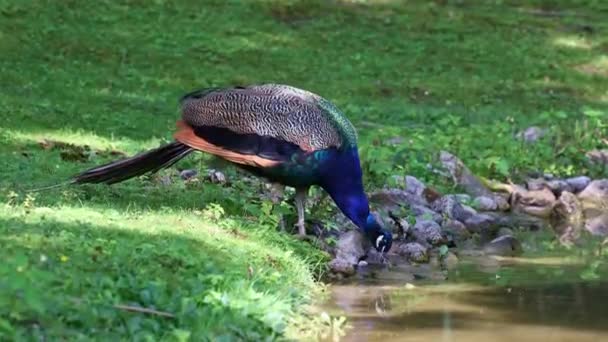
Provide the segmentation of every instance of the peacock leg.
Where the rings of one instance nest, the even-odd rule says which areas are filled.
[[[299,236],[302,237],[306,236],[305,221],[304,214],[305,216],[305,205],[308,192],[308,187],[304,188],[296,188],[295,201],[298,217],[297,225],[298,229]]]

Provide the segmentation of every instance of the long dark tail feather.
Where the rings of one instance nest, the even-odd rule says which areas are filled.
[[[99,166],[93,168],[76,175],[71,180],[71,184],[97,183],[114,184],[147,173],[155,173],[161,169],[169,167],[194,150],[190,147],[176,141],[171,143],[126,159],[120,160]]]

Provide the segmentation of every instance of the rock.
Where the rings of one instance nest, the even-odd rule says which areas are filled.
[[[593,235],[598,236],[608,236],[608,213],[605,213],[589,219],[585,222],[585,230],[586,230]]]
[[[447,235],[452,237],[452,240],[458,243],[466,240],[471,238],[471,234],[464,224],[459,221],[451,219],[447,219],[442,225],[443,230]]]
[[[365,240],[362,234],[357,230],[350,230],[340,236],[336,246],[335,253],[335,258],[344,261],[352,265],[356,265],[363,256],[365,256],[364,243]]]
[[[378,191],[372,192],[369,196],[369,201],[379,206],[385,207],[387,209],[398,208],[403,207],[407,207],[414,204],[424,206],[428,205],[425,199],[421,197],[399,189],[383,189]]]
[[[593,180],[582,192],[578,194],[578,197],[581,202],[586,216],[596,216],[604,212],[608,211],[608,179]]]
[[[466,209],[465,206],[460,203],[455,196],[451,195],[445,195],[437,200],[431,204],[431,209],[451,219],[454,219],[463,222],[475,213],[475,211]]]
[[[436,245],[441,244],[445,240],[442,234],[441,228],[437,222],[429,220],[422,220],[416,222],[411,231],[414,238],[419,242],[423,244],[428,243],[432,245]]]
[[[546,135],[546,130],[536,126],[531,126],[520,132],[516,135],[516,138],[524,141],[528,143],[533,143],[539,140]]]
[[[409,175],[405,177],[405,182],[406,186],[405,190],[409,193],[418,197],[422,197],[423,194],[426,188],[426,186],[420,181],[414,177]]]
[[[497,233],[497,237],[504,236],[513,236],[514,234],[513,230],[509,228],[505,227],[501,227],[498,231]]]
[[[530,215],[544,218],[549,217],[556,199],[552,191],[547,187],[545,187],[540,190],[533,190],[529,191],[519,187],[514,187],[514,191],[511,196],[512,204],[511,204],[516,210],[524,212]]]
[[[428,257],[427,248],[416,242],[413,242],[400,245],[397,250],[397,254],[407,258],[409,261],[417,263],[424,263],[428,261]]]
[[[588,186],[591,181],[592,180],[588,177],[584,176],[578,176],[580,177],[575,177],[569,178],[565,180],[571,188],[572,192],[577,193],[582,191]]]
[[[485,211],[494,211],[498,209],[498,205],[494,199],[490,197],[486,196],[478,196],[480,197],[476,197],[473,201],[473,206],[476,210]]]
[[[485,214],[478,213],[468,218],[464,223],[469,232],[474,233],[480,233],[489,230],[495,226],[497,220],[492,216]]]
[[[603,149],[601,150],[593,150],[586,153],[586,156],[589,161],[594,164],[604,165],[608,165],[608,149]]]
[[[207,176],[208,180],[213,183],[218,184],[225,184],[227,181],[226,176],[222,172],[215,170],[212,169],[208,171]]]
[[[416,218],[418,220],[432,220],[438,223],[442,221],[442,216],[434,211],[424,206],[418,205],[412,205],[410,208],[413,214]]]
[[[557,180],[552,180],[547,182],[547,185],[551,191],[556,195],[554,196],[560,196],[562,192],[566,191],[570,192],[574,192],[573,188],[567,181],[563,180],[555,179]]]
[[[186,170],[182,170],[179,175],[182,180],[187,180],[192,179],[192,178],[197,176],[198,174],[199,173],[195,170],[187,169]]]
[[[466,192],[474,196],[492,196],[491,191],[485,187],[481,181],[466,167],[462,161],[452,154],[446,151],[440,151],[440,161],[442,165],[450,174],[455,184],[462,186]]]
[[[335,258],[328,264],[331,270],[335,273],[341,274],[347,276],[351,276],[355,274],[356,272],[355,265],[351,264],[350,263],[346,261],[341,259]]]
[[[528,179],[525,184],[528,191],[536,191],[544,189],[547,185],[547,181],[543,178],[534,178],[532,179]]]
[[[458,257],[452,252],[448,250],[448,253],[440,259],[441,263],[441,266],[449,270],[454,269],[457,265],[459,261]]]
[[[523,251],[521,243],[514,237],[509,235],[505,235],[497,238],[485,245],[483,249],[485,253],[490,255],[505,256],[515,256],[520,255]]]
[[[564,191],[553,207],[550,217],[551,226],[559,237],[560,242],[565,245],[571,245],[579,239],[583,226],[583,222],[584,218],[582,205],[577,196],[572,193]]]

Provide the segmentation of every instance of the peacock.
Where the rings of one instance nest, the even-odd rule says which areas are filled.
[[[392,234],[382,226],[371,212],[367,196],[364,191],[357,141],[357,134],[353,125],[335,105],[315,93],[284,84],[256,84],[247,86],[205,88],[188,93],[180,99],[181,119],[177,121],[173,142],[128,158],[116,161],[87,170],[72,177],[69,182],[77,184],[92,183],[114,184],[147,173],[153,173],[172,165],[193,151],[202,151],[222,158],[255,175],[274,183],[295,188],[298,236],[306,236],[305,223],[305,204],[310,186],[319,186],[328,194],[337,206],[362,232],[370,241],[377,251],[384,253],[390,250],[392,243]]]

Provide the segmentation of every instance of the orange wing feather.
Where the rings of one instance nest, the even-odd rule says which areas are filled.
[[[280,162],[263,158],[256,155],[246,155],[227,150],[219,146],[212,144],[200,137],[196,135],[191,127],[181,120],[177,121],[177,131],[174,135],[174,138],[178,141],[194,149],[210,153],[235,163],[260,167],[271,167],[280,164]]]

